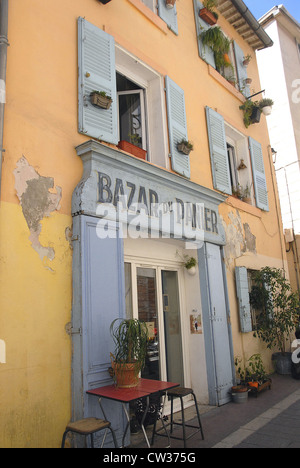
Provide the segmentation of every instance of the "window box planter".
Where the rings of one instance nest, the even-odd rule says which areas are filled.
[[[105,95],[105,93],[97,92],[92,92],[90,95],[91,104],[96,107],[97,107],[108,110],[110,107],[112,103],[112,100],[110,96]]]
[[[211,11],[210,11],[206,8],[202,8],[201,10],[200,8],[199,14],[200,18],[204,20],[207,23],[212,26],[216,24],[217,23],[217,19]]]
[[[137,146],[130,143],[125,140],[121,140],[118,144],[118,148],[135,156],[140,159],[145,160],[147,159],[147,151]]]

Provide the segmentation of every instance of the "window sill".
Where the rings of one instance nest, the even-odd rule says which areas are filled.
[[[165,34],[167,35],[168,31],[168,28],[166,24],[161,18],[148,8],[145,4],[140,1],[142,0],[128,0],[129,2],[146,17],[159,29]]]
[[[238,99],[242,102],[245,102],[246,99],[240,91],[239,91],[231,84],[214,68],[210,65],[208,65],[208,71],[210,76],[211,76],[217,81]]]
[[[262,218],[262,211],[255,206],[249,204],[233,196],[229,196],[225,202],[228,205],[233,207],[237,209],[248,213],[259,218]]]

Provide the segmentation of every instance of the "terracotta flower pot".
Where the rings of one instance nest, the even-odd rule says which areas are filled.
[[[140,159],[145,160],[146,160],[147,155],[147,151],[137,146],[130,143],[125,140],[121,140],[118,144],[118,148],[122,149],[122,150],[127,152],[135,156]]]
[[[202,19],[211,26],[216,24],[217,22],[217,18],[206,8],[202,8],[201,10],[200,8],[199,15],[201,19]]]

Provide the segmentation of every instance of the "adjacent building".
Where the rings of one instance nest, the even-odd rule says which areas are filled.
[[[300,101],[300,25],[297,21],[287,10],[283,5],[278,5],[267,12],[259,21],[261,25],[274,42],[273,48],[258,51],[257,57],[261,82],[267,96],[274,100],[273,113],[268,117],[267,121],[271,144],[273,149],[273,157],[276,173],[281,206],[283,223],[290,267],[291,282],[296,290],[300,288],[299,248],[300,222],[300,191],[299,187],[300,179],[300,115],[299,111]]]
[[[203,34],[213,29],[200,15],[204,5],[198,0],[177,1],[173,9],[167,9],[165,0],[89,0],[41,2],[37,0],[0,1],[1,62],[7,64],[1,77],[3,138],[0,142],[2,167],[0,221],[1,306],[0,323],[0,446],[5,447],[58,447],[66,424],[72,419],[101,415],[97,399],[87,395],[85,391],[113,382],[108,371],[113,345],[108,327],[115,318],[136,317],[147,321],[151,339],[144,377],[172,381],[193,388],[201,404],[222,405],[230,400],[229,391],[235,379],[234,357],[248,358],[255,353],[261,353],[268,371],[272,368],[270,353],[253,335],[256,320],[248,302],[252,271],[267,266],[287,269],[286,253],[266,118],[246,127],[241,106],[261,89],[255,51],[272,47],[273,42],[241,0],[218,0],[218,30],[227,48],[218,52]],[[111,401],[105,408],[120,441],[124,423],[122,411]],[[194,275],[184,265],[191,256],[198,260]],[[187,139],[194,145],[189,155],[178,144]],[[243,61],[249,54],[252,59],[247,67]],[[110,96],[109,105],[98,101]]]

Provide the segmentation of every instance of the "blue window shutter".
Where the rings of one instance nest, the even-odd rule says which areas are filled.
[[[237,295],[239,304],[239,310],[241,330],[242,333],[248,333],[252,331],[252,324],[250,303],[249,296],[248,276],[246,267],[236,267],[235,271]]]
[[[177,12],[176,5],[175,3],[174,8],[170,9],[166,9],[166,1],[164,0],[158,0],[158,14],[160,17],[177,36],[178,34],[178,29]]]
[[[253,175],[255,192],[256,198],[256,203],[257,207],[265,211],[269,211],[269,207],[267,186],[265,172],[263,157],[262,148],[260,143],[249,137],[249,144],[252,166]]]
[[[78,22],[79,86],[79,99],[78,108],[79,132],[104,141],[115,144],[118,144],[117,109],[116,78],[115,59],[115,47],[114,38],[82,18],[78,18]],[[90,103],[90,94],[92,90],[104,91],[111,96],[113,101],[110,109],[106,110],[95,107]]]
[[[206,22],[199,17],[199,11],[203,8],[203,4],[198,0],[193,0],[194,2],[194,10],[196,26],[197,39],[198,43],[199,56],[209,64],[216,69],[214,54],[211,48],[207,46],[204,46],[201,39],[200,38],[200,34],[205,31],[209,29],[210,27]]]
[[[182,153],[177,150],[177,143],[184,139],[188,140],[187,131],[187,127],[185,105],[184,91],[174,82],[168,77],[166,77],[166,87],[167,107],[168,117],[169,137],[171,157],[172,168],[175,172],[184,176],[190,179],[190,160],[189,156]]]
[[[239,84],[239,88],[246,97],[249,97],[251,94],[249,86],[246,84],[245,80],[248,78],[247,69],[243,64],[244,57],[244,53],[242,49],[238,46],[238,45],[234,40],[234,47],[236,63],[238,80]]]
[[[232,195],[232,190],[230,172],[226,141],[224,120],[222,116],[209,107],[206,107],[206,113],[208,132],[211,161],[214,188],[229,195]]]

